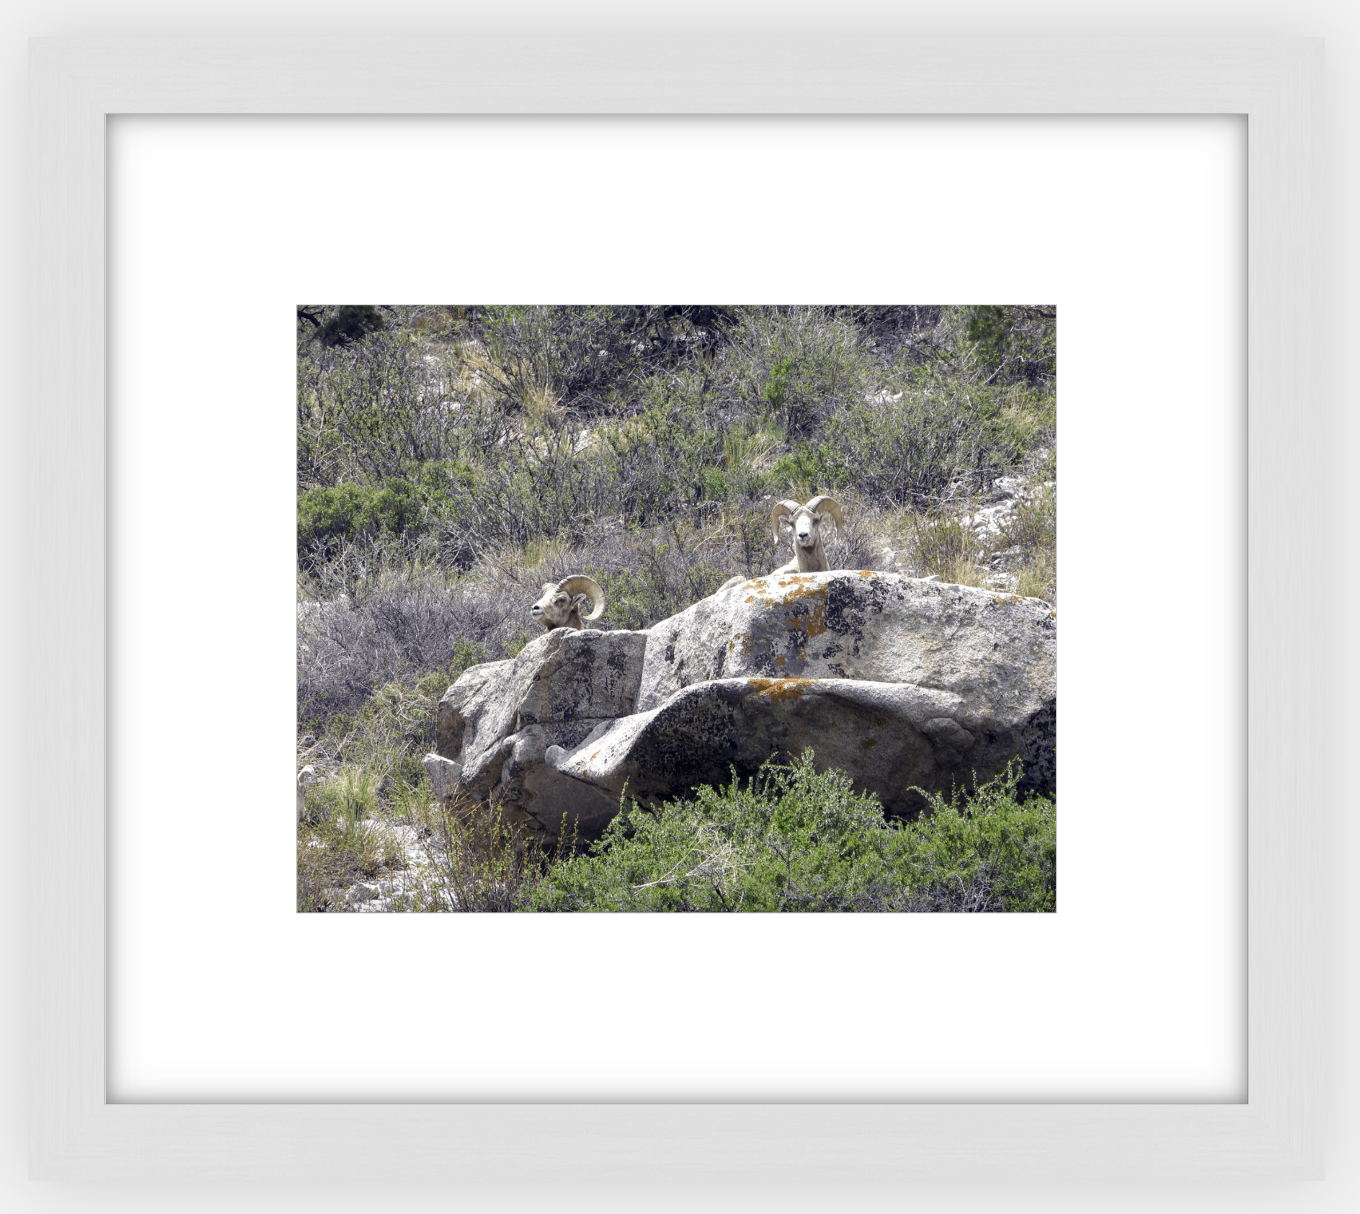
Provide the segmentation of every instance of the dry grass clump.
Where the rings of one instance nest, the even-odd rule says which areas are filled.
[[[503,807],[486,805],[463,793],[441,801],[414,792],[408,802],[412,820],[419,830],[425,860],[417,863],[417,877],[410,909],[429,911],[486,912],[510,912],[524,907],[528,887],[541,878],[550,861],[570,854],[575,837],[564,831],[562,842],[550,847],[541,833]]]
[[[1018,502],[1012,515],[1003,528],[1003,537],[1006,544],[1019,550],[1019,561],[1014,592],[1023,596],[1040,598],[1057,607],[1057,554],[1056,485],[1041,485],[1038,490]]]
[[[374,817],[378,811],[377,780],[373,773],[357,766],[344,766],[336,776],[308,790],[306,810],[297,830],[297,910],[307,912],[343,910],[345,889],[351,885],[405,868],[408,864],[403,842],[388,824]]]
[[[1057,583],[1056,552],[1056,491],[1050,484],[1026,491],[998,524],[987,525],[980,517],[977,501],[966,499],[924,511],[908,507],[867,512],[859,521],[868,536],[864,546],[885,551],[887,567],[914,577],[937,576],[943,582],[978,587],[989,587],[1028,597],[1037,597],[1056,605]]]
[[[976,587],[983,585],[986,572],[978,561],[978,541],[972,529],[959,516],[940,513],[913,513],[910,517],[910,536],[914,551],[914,564],[923,571],[918,576],[938,575],[943,582]]]

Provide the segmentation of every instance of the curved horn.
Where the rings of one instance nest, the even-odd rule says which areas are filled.
[[[844,524],[843,511],[839,503],[829,495],[818,495],[810,500],[806,505],[807,509],[815,513],[824,512],[830,514],[840,529]]]
[[[773,537],[777,545],[781,540],[780,527],[781,518],[795,514],[801,507],[799,503],[786,499],[778,502],[774,507],[772,514]]]
[[[602,616],[606,603],[604,591],[592,578],[584,575],[572,575],[561,579],[557,588],[571,595],[585,594],[590,598],[593,609],[591,614],[582,617],[583,620],[594,620]]]

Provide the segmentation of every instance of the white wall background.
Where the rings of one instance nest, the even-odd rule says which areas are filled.
[[[956,4],[942,23],[936,5],[842,5],[838,19],[871,18],[939,30],[1323,34],[1329,37],[1334,265],[1340,267],[1330,287],[1329,310],[1336,339],[1332,355],[1334,427],[1333,518],[1343,519],[1344,451],[1356,434],[1340,390],[1344,337],[1355,329],[1354,306],[1341,288],[1355,257],[1355,242],[1341,218],[1356,211],[1354,164],[1357,46],[1355,19],[1343,4],[1210,4],[1184,0],[1176,5]],[[9,345],[0,366],[10,411],[22,392],[22,259],[23,39],[30,35],[108,33],[387,32],[450,28],[462,14],[455,7],[391,2],[376,20],[363,5],[343,3],[206,6],[190,12],[166,3],[56,3],[11,5],[0,18],[0,62],[4,62],[6,186],[1,196],[5,290],[0,330]],[[1341,689],[1355,668],[1353,646],[1343,634],[1339,616],[1332,621],[1337,656],[1331,760],[1334,810],[1329,852],[1334,859],[1331,1019],[1334,1090],[1329,1180],[1319,1185],[1140,1189],[1129,1187],[1007,1189],[1006,1205],[1028,1209],[1138,1209],[1154,1204],[1169,1209],[1344,1209],[1355,1182],[1355,1055],[1346,1028],[1357,1012],[1353,976],[1342,961],[1354,950],[1357,905],[1345,877],[1345,858],[1354,848],[1342,744],[1354,723]],[[235,1209],[248,1203],[268,1209],[321,1208],[341,1195],[314,1188],[301,1193],[257,1186],[232,1190],[128,1186],[107,1190],[85,1186],[27,1185],[23,1178],[21,987],[11,982],[0,1004],[7,1031],[3,1066],[6,1124],[3,1146],[5,1196],[20,1209]],[[623,14],[635,22],[728,23],[774,13],[773,6],[698,3],[644,17],[624,6],[576,5],[572,11]],[[21,849],[17,849],[2,914],[7,957],[21,959],[23,911]],[[912,1191],[933,1206],[959,1210],[993,1208],[999,1195],[980,1188],[933,1186]],[[1328,550],[1338,553],[1332,604],[1345,604],[1353,575],[1346,557],[1349,534],[1339,525]],[[1,444],[0,481],[12,495],[21,457],[12,444]],[[823,20],[821,7],[783,4],[777,10],[784,24]],[[506,5],[500,19],[561,16],[561,6]],[[422,1189],[402,1196],[417,1209],[438,1204],[438,1193]],[[13,599],[0,604],[0,632],[13,637]],[[383,1194],[350,1188],[344,1197],[382,1200]],[[0,683],[11,686],[12,655],[6,652]],[[22,808],[10,799],[16,823],[7,834],[19,838]],[[734,1207],[760,1204],[753,1195],[729,1196]],[[5,752],[0,768],[12,773],[20,757]],[[1064,463],[1065,492],[1078,470]],[[18,504],[10,499],[2,516],[14,519]],[[865,1196],[857,1208],[875,1208],[880,1199]],[[808,1194],[809,1203],[826,1204],[827,1195]],[[17,542],[11,528],[2,538],[7,545]]]
[[[1239,118],[808,120],[127,118],[110,129],[111,503],[110,1100],[704,1099],[1241,1100],[1245,1092],[1244,783],[1244,690],[1244,124]],[[311,299],[437,300],[441,293],[486,300],[1034,300],[1059,306],[1061,478],[1061,883],[1057,917],[471,917],[320,918],[293,913],[294,302]],[[412,1008],[439,1009],[440,1044],[406,1022]],[[1157,796],[1116,772],[1155,762]],[[716,195],[724,222],[695,226]],[[356,234],[352,214],[389,217]],[[606,1024],[616,1044],[592,1050]]]

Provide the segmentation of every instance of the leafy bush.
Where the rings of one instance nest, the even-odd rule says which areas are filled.
[[[876,357],[863,343],[857,327],[834,315],[832,310],[811,307],[744,310],[723,351],[714,374],[730,405],[756,407],[791,442],[811,436],[829,416],[849,402],[862,400],[882,370]]]
[[[964,335],[992,379],[1003,378],[1051,385],[1056,373],[1056,311],[1050,308],[1029,305],[1011,306],[983,305],[964,309]]]
[[[401,480],[393,479],[380,486],[348,482],[334,487],[319,487],[306,490],[298,497],[298,558],[304,566],[325,561],[337,552],[342,541],[378,534],[402,535],[422,518],[422,511],[411,485]]]
[[[770,763],[748,784],[735,779],[727,788],[700,788],[693,798],[669,802],[649,811],[632,804],[623,808],[588,854],[556,864],[529,892],[531,909],[549,911],[1047,911],[1056,907],[1056,844],[1054,804],[1045,798],[1017,799],[1020,763],[966,797],[928,797],[929,811],[915,824],[885,820],[876,796],[855,793],[849,776],[834,769],[817,773],[809,750],[786,766]]]
[[[971,794],[927,794],[928,808],[911,829],[916,842],[915,868],[919,901],[914,909],[1043,912],[1056,911],[1056,803],[1050,798],[1034,795],[1022,799],[1017,790],[1024,773],[1018,759],[1013,760],[1002,775],[977,787]]]

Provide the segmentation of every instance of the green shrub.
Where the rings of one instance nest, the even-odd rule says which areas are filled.
[[[1021,801],[1017,791],[1023,773],[1019,759],[1014,759],[1000,777],[979,786],[971,795],[927,794],[928,809],[911,828],[916,844],[916,875],[926,899],[939,899],[939,906],[924,906],[920,909],[964,909],[1045,912],[1056,911],[1056,804],[1052,799],[1033,795]],[[955,890],[976,906],[959,906]]]
[[[419,525],[425,515],[418,497],[410,483],[394,479],[380,486],[348,482],[332,487],[319,487],[306,490],[299,495],[297,532],[299,560],[306,565],[325,559],[336,550],[340,542],[383,533],[400,536]]]
[[[845,461],[837,458],[824,446],[814,450],[807,442],[799,442],[793,452],[780,457],[773,466],[770,479],[777,494],[781,497],[791,496],[802,502],[819,492],[840,490],[847,481],[848,469]]]
[[[817,773],[809,750],[787,766],[770,763],[745,785],[736,778],[725,788],[701,787],[692,798],[665,803],[653,810],[625,805],[587,855],[558,863],[530,890],[530,908],[545,911],[776,911],[1051,910],[1055,908],[1055,811],[1051,800],[1018,801],[1019,764],[965,798],[929,797],[930,810],[916,824],[885,820],[876,796],[856,793],[847,774],[833,769]]]
[[[963,308],[963,335],[991,379],[1006,379],[1051,384],[1056,374],[1056,309],[1031,305],[982,305]]]
[[[720,389],[732,405],[754,404],[791,441],[811,436],[829,415],[848,402],[862,399],[875,385],[883,370],[855,325],[835,316],[832,310],[814,307],[774,307],[745,309],[721,353],[717,373]]]

